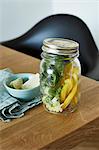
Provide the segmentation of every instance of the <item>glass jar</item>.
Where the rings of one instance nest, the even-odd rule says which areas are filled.
[[[44,40],[42,48],[43,51],[41,55],[42,59],[40,66],[40,90],[42,95],[42,99],[44,106],[48,111],[53,113],[64,112],[72,112],[76,110],[79,100],[79,80],[81,73],[81,69],[79,61],[77,57],[79,56],[79,44],[76,42],[71,40],[58,38],[50,38]]]

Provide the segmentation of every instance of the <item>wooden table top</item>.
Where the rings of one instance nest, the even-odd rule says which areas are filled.
[[[81,77],[81,96],[80,103],[79,107],[77,111],[67,116],[63,115],[57,115],[51,114],[45,111],[42,105],[42,104],[32,109],[25,113],[25,116],[21,118],[12,120],[10,123],[4,123],[0,120],[0,150],[28,150],[47,149],[56,150],[54,149],[60,150],[61,149],[68,150],[82,141],[84,141],[86,138],[99,132],[99,84],[98,82],[91,79],[85,77]],[[34,73],[39,72],[39,68],[40,60],[8,48],[4,47],[5,46],[0,46],[0,69],[7,68],[5,67],[10,68],[12,69],[14,73],[25,72],[32,72]]]

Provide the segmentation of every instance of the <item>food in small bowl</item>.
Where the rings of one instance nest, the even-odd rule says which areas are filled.
[[[21,100],[28,101],[40,95],[40,87],[39,74],[37,73],[38,74],[24,73],[19,73],[21,74],[16,74],[8,78],[4,81],[4,85],[9,94]]]

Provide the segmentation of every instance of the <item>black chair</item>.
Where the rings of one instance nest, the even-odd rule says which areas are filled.
[[[80,54],[79,59],[81,64],[82,70],[82,75],[84,75],[94,79],[99,80],[99,60],[98,49],[95,43],[91,33],[86,24],[79,18],[75,16],[67,14],[55,14],[57,15],[52,15],[48,17],[45,18],[39,22],[32,28],[30,30],[20,37],[13,40],[8,41],[0,43],[3,45],[14,49],[30,55],[41,59],[40,55],[42,51],[41,49],[42,43],[45,38],[53,37],[57,37],[71,39],[76,41],[80,43]]]

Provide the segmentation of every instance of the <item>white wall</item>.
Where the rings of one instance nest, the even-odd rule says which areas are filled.
[[[32,26],[45,17],[49,15],[51,15],[52,11],[52,1],[50,0],[0,0],[0,41],[4,41],[15,38],[21,35],[30,29]]]
[[[99,49],[99,0],[0,0],[0,41],[4,41],[15,38],[21,35],[27,31],[35,24],[40,20],[45,17],[52,14],[61,13],[66,13],[75,15],[81,18],[87,24],[91,31],[98,47]]]
[[[99,0],[53,0],[53,12],[54,14],[59,13],[63,13],[72,14],[77,16],[81,18],[87,25],[90,29],[96,43],[98,47],[99,50]]]

